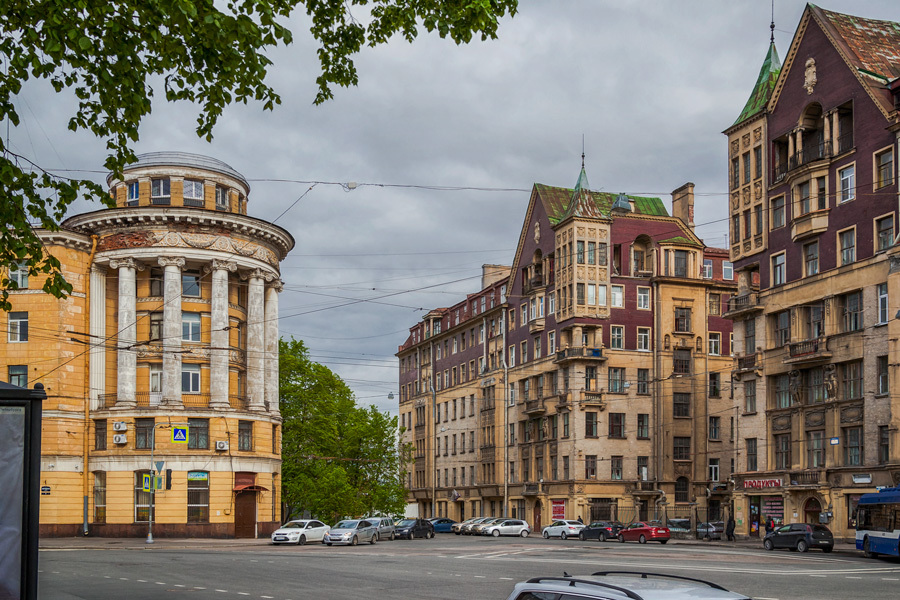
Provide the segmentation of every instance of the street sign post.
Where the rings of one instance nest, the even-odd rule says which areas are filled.
[[[143,475],[148,478],[155,476],[154,466],[157,466],[160,472],[164,461],[154,464],[155,439],[155,432],[158,427],[172,427],[172,443],[187,443],[188,437],[188,424],[184,423],[155,423],[151,431],[150,458],[151,471],[150,469],[150,475]],[[155,490],[157,489],[159,480],[156,480],[157,485],[150,485],[150,502],[148,520],[148,531],[146,543],[150,544],[154,543],[152,532]]]

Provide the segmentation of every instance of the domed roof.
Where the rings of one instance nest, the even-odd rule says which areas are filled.
[[[203,155],[183,152],[165,151],[148,153],[137,155],[137,162],[125,166],[126,171],[139,167],[162,166],[173,166],[197,168],[210,170],[237,179],[249,190],[250,186],[246,179],[236,170],[229,165],[217,159]],[[112,173],[106,178],[111,181]]]

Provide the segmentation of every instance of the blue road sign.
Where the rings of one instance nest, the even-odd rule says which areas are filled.
[[[188,427],[182,427],[176,426],[172,428],[172,443],[188,443]]]

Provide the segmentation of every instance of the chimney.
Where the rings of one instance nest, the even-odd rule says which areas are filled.
[[[481,284],[483,289],[488,287],[494,283],[510,276],[511,272],[511,267],[507,266],[491,264],[483,264],[482,269],[482,280]]]
[[[673,216],[679,218],[684,223],[689,226],[692,232],[695,230],[694,215],[694,183],[688,182],[683,185],[672,192],[672,212]]]

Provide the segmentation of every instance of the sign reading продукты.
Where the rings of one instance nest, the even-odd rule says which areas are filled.
[[[181,443],[188,444],[188,427],[182,426],[176,426],[172,428],[172,443]]]

